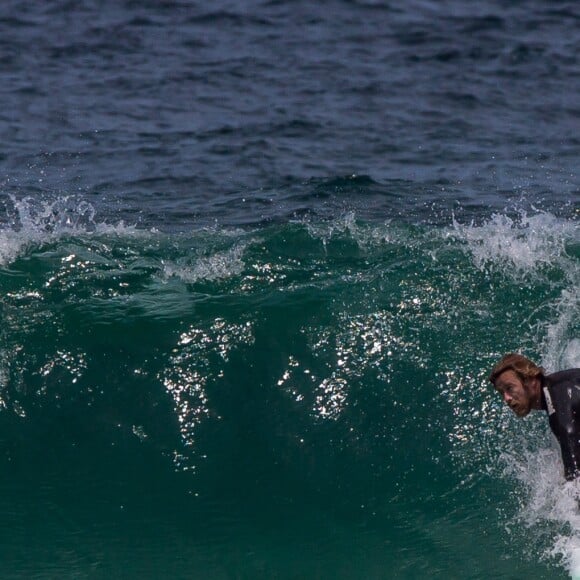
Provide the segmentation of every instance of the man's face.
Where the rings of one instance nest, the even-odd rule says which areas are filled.
[[[495,388],[500,394],[505,402],[516,415],[523,417],[527,415],[532,409],[532,398],[530,390],[521,380],[513,370],[506,370],[498,376],[495,382]]]

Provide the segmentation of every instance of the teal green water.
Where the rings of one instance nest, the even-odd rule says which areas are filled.
[[[580,246],[577,221],[542,214],[492,217],[478,224],[437,226],[361,222],[352,213],[328,222],[298,222],[244,230],[210,229],[174,234],[100,225],[48,228],[37,222],[1,232],[0,473],[0,578],[567,578],[580,532],[572,507],[575,491],[564,484],[557,452],[541,415],[519,421],[504,410],[485,382],[490,367],[504,351],[521,350],[551,369],[580,365]]]

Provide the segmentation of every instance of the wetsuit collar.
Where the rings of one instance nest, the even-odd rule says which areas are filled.
[[[551,394],[549,391],[550,381],[544,376],[540,376],[540,403],[541,409],[545,410],[550,417],[555,411],[554,406],[552,400]]]

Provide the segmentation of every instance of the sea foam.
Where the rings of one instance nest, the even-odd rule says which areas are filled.
[[[507,525],[508,532],[518,529],[518,533],[526,536],[530,552],[527,556],[534,558],[538,556],[543,560],[556,561],[565,567],[572,578],[580,578],[580,481],[565,482],[559,453],[556,442],[552,441],[550,446],[537,450],[529,450],[518,460],[512,455],[504,455],[505,467],[504,475],[517,481],[523,494],[517,514]]]

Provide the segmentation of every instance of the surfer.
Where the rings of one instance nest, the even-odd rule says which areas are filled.
[[[550,427],[560,445],[566,480],[572,480],[580,476],[580,369],[570,369],[546,375],[544,369],[520,354],[511,353],[504,356],[493,368],[489,378],[496,389],[513,412],[520,417],[526,416],[533,410],[545,410],[548,415]]]

